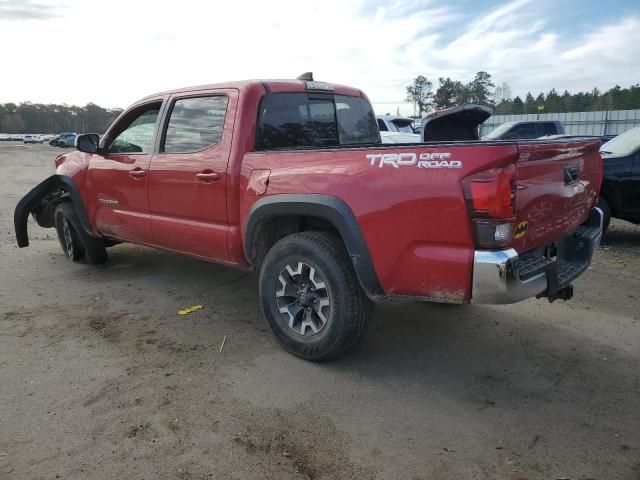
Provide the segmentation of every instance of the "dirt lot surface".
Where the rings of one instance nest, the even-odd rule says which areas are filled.
[[[99,268],[70,263],[63,256],[55,232],[30,223],[31,247],[17,249],[12,226],[13,208],[23,194],[53,171],[53,159],[60,149],[3,142],[0,151],[0,479],[465,479],[640,479],[640,228],[617,220],[588,272],[576,282],[576,296],[569,302],[528,301],[512,306],[452,306],[412,302],[378,304],[370,333],[356,352],[332,364],[310,364],[280,350],[260,315],[255,275],[131,244],[112,247],[109,261]],[[183,316],[176,315],[179,309],[201,303],[205,309]]]

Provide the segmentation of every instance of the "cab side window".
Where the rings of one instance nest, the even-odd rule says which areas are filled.
[[[536,138],[536,129],[534,124],[530,123],[526,123],[517,126],[510,131],[509,134],[515,134],[515,137],[511,138],[526,139],[532,139]]]
[[[152,153],[153,149],[153,140],[161,104],[161,102],[157,102],[140,108],[131,112],[131,114],[122,119],[111,134],[116,136],[107,148],[108,153]]]
[[[165,135],[164,144],[161,150],[165,153],[189,153],[201,151],[212,145],[219,143],[223,135],[224,124],[228,101],[228,97],[224,95],[187,98],[176,100],[172,108]]]

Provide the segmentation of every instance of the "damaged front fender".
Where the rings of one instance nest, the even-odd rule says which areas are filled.
[[[46,227],[53,226],[52,208],[62,200],[63,196],[68,196],[75,209],[83,229],[90,235],[92,234],[85,208],[76,185],[72,178],[62,175],[52,175],[39,184],[23,197],[17,205],[14,212],[14,224],[17,243],[20,248],[27,247],[29,243],[27,225],[28,216],[32,213],[37,213],[39,224]]]

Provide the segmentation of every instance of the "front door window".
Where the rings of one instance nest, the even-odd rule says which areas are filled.
[[[139,153],[152,153],[154,136],[161,104],[158,103],[145,106],[140,109],[135,111],[127,118],[122,119],[116,127],[114,133],[116,136],[110,144],[107,151],[112,154]]]

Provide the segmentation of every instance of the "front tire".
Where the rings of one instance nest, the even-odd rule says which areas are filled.
[[[102,240],[94,237],[87,234],[82,227],[76,212],[70,203],[65,202],[57,206],[54,215],[54,222],[62,249],[66,257],[75,262],[82,262],[93,265],[104,263],[107,259],[107,254]]]
[[[354,348],[366,332],[372,312],[372,304],[361,288],[346,251],[340,239],[336,235],[320,232],[303,232],[290,235],[277,242],[268,252],[262,265],[259,283],[261,306],[266,320],[277,339],[286,351],[304,359],[314,361],[323,361],[337,358]]]

